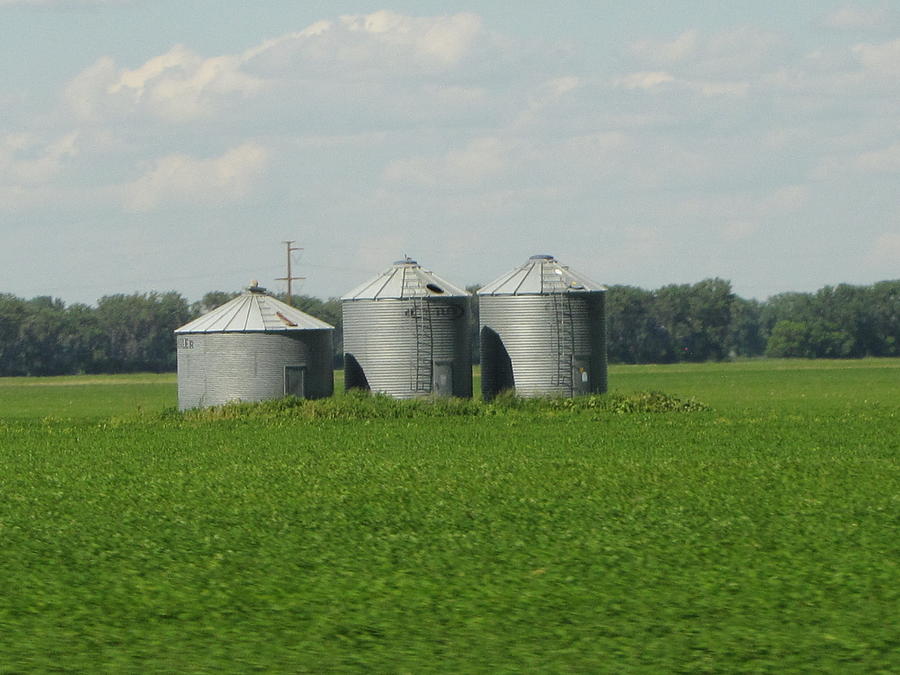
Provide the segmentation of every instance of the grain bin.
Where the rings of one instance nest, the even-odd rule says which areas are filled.
[[[606,288],[571,270],[550,255],[534,255],[524,264],[478,290],[480,319],[482,390],[484,400],[489,400],[501,391],[511,389],[521,396],[569,396],[606,392],[607,386],[605,295]]]
[[[430,395],[470,397],[472,393],[470,318],[470,296],[468,292],[424,269],[414,260],[407,258],[395,263],[383,273],[357,287],[342,297],[346,388],[361,388],[387,394],[396,398],[412,398]]]
[[[254,281],[246,292],[176,330],[179,409],[219,405],[232,401],[257,401],[291,395],[308,398],[326,397],[333,393],[333,327],[266,294]]]

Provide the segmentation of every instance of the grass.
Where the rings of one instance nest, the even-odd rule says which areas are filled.
[[[43,377],[39,378],[0,378],[0,420],[18,419],[23,420],[45,417],[100,420],[112,416],[130,415],[146,411],[154,411],[177,404],[176,376],[172,374],[139,374],[135,375]]]
[[[720,364],[715,363],[664,365],[618,366],[611,367],[610,379],[613,390],[623,392],[656,389],[672,394],[695,397],[721,410],[784,413],[790,412],[805,413],[841,410],[857,410],[896,402],[900,372],[900,359],[828,360],[776,360],[772,359]]]
[[[375,399],[357,420],[321,412],[360,405],[351,396],[331,402],[284,402],[215,413],[172,414],[174,383],[151,378],[87,387],[66,416],[47,408],[60,387],[0,379],[0,636],[0,672],[92,671],[207,672],[435,671],[466,672],[764,672],[768,671],[895,672],[900,668],[896,608],[900,602],[898,561],[898,361],[777,362],[612,368],[613,401],[642,400],[632,392],[655,390],[712,406],[675,413],[558,403],[507,405],[479,414],[444,414]],[[112,410],[103,407],[117,385],[142,402],[128,410],[123,393]],[[35,389],[49,393],[32,399],[9,416],[5,403]]]

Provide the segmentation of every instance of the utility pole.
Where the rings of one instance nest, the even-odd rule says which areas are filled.
[[[286,246],[287,262],[286,273],[286,277],[275,279],[278,280],[285,280],[287,283],[287,304],[292,306],[292,280],[302,280],[306,277],[298,277],[292,276],[292,266],[291,253],[295,251],[301,251],[304,249],[297,247],[291,247],[295,240],[283,241]]]

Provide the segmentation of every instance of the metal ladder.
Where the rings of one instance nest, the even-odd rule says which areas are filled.
[[[410,303],[415,332],[415,352],[414,371],[410,388],[417,393],[431,393],[433,385],[433,330],[429,303],[422,293],[421,285],[412,269],[403,269],[402,296]]]
[[[553,310],[554,325],[550,329],[551,345],[551,354],[555,354],[556,362],[556,372],[552,379],[551,385],[559,387],[569,394],[573,394],[573,362],[575,349],[574,328],[574,320],[571,299],[566,290],[566,286],[561,277],[551,270],[543,275],[544,291],[549,294]]]

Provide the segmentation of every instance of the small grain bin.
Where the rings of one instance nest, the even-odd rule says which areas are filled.
[[[549,255],[534,255],[524,264],[478,290],[480,319],[482,390],[484,400],[489,400],[502,390],[514,389],[518,395],[528,397],[553,395],[568,396],[605,392],[607,388],[605,294],[606,288],[571,270]]]
[[[232,401],[257,401],[291,395],[308,398],[326,397],[333,393],[333,327],[266,294],[254,281],[246,292],[176,330],[179,409],[219,405]]]
[[[472,393],[470,318],[470,294],[425,269],[414,260],[407,258],[395,263],[386,271],[342,296],[346,388],[362,388],[387,394],[396,398],[411,398],[430,395],[469,397]]]

